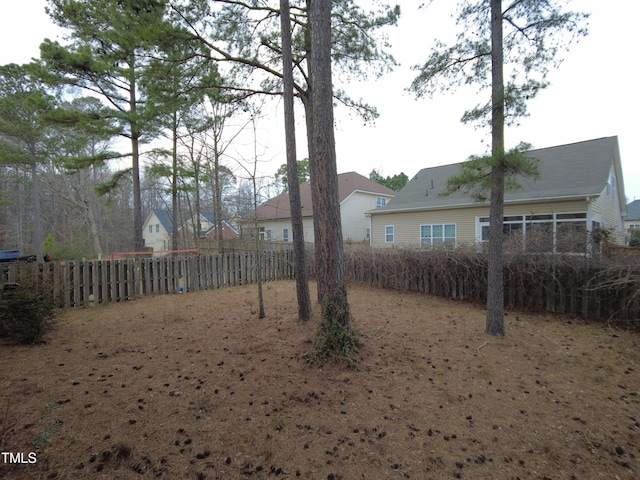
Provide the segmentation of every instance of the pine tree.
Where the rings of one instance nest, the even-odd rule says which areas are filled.
[[[130,141],[132,165],[129,171],[133,182],[134,250],[139,251],[143,248],[142,229],[142,210],[140,186],[140,146],[156,137],[159,129],[153,110],[148,108],[140,83],[151,53],[157,51],[161,40],[165,41],[171,30],[165,19],[165,2],[158,0],[107,0],[99,2],[86,2],[78,0],[51,0],[47,11],[55,23],[69,31],[71,43],[65,46],[47,39],[41,46],[42,66],[49,82],[80,87],[101,97],[110,108],[109,115],[120,123],[119,134]],[[112,182],[114,186],[124,172],[118,172]]]
[[[560,2],[552,0],[512,0],[503,8],[501,0],[461,1],[458,20],[461,30],[454,45],[449,47],[440,44],[431,54],[424,64],[416,67],[420,72],[410,87],[417,95],[432,94],[444,84],[450,89],[466,84],[477,84],[482,88],[490,88],[491,94],[488,101],[466,112],[462,121],[490,124],[492,139],[491,155],[474,159],[477,173],[469,175],[469,169],[451,183],[464,183],[472,188],[488,189],[490,194],[490,219],[486,334],[504,336],[504,289],[502,267],[503,222],[505,181],[517,174],[535,174],[535,166],[518,154],[505,155],[505,124],[510,125],[527,114],[526,104],[548,85],[546,78],[549,68],[558,64],[560,55],[573,40],[586,34],[584,26],[585,14],[563,11]],[[506,66],[508,81],[504,81]]]

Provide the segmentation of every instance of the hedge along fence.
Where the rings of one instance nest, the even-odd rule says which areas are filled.
[[[504,295],[506,307],[531,311],[545,311],[568,314],[607,321],[635,322],[640,327],[640,267],[638,263],[617,264],[606,259],[572,255],[521,254],[517,255],[506,255],[503,263],[504,275]],[[368,249],[362,248],[345,250],[345,272],[347,280],[377,287],[430,294],[482,304],[486,304],[488,263],[486,254],[469,249],[445,250],[405,249]]]
[[[1,266],[0,285],[3,290],[5,284],[51,289],[58,304],[64,307],[77,307],[102,303],[119,302],[141,295],[176,293],[183,291],[199,291],[248,284],[257,282],[259,271],[263,281],[269,281],[293,278],[293,252],[289,250],[259,252],[260,261],[257,252],[236,252],[186,257],[150,257],[116,260],[101,260],[54,262],[41,265],[31,264],[6,264]]]

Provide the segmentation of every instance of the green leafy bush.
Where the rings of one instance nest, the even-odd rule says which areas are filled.
[[[24,343],[36,343],[46,331],[54,321],[57,311],[52,294],[45,292],[41,292],[36,288],[16,284],[14,285],[5,285],[0,302],[0,337],[16,336]]]
[[[93,258],[95,254],[91,246],[93,244],[89,236],[85,235],[78,236],[71,241],[65,242],[64,243],[57,241],[53,235],[49,234],[43,242],[43,251],[49,253],[54,260],[71,260],[80,259],[84,257],[89,258]]]

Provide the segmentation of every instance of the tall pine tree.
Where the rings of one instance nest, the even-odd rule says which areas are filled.
[[[448,47],[441,44],[432,52],[425,63],[416,67],[419,73],[410,87],[419,96],[441,90],[443,83],[452,89],[463,84],[474,84],[491,91],[485,102],[463,114],[463,121],[490,125],[492,140],[491,155],[474,160],[474,171],[466,170],[453,183],[465,184],[470,188],[487,188],[490,193],[490,218],[486,334],[505,336],[504,315],[504,288],[502,268],[502,255],[505,181],[517,174],[535,174],[534,166],[520,155],[505,155],[505,124],[510,125],[527,114],[526,103],[549,85],[546,77],[550,67],[558,64],[561,54],[572,41],[587,33],[583,23],[588,15],[563,10],[564,2],[552,0],[511,0],[504,6],[501,0],[469,0],[460,3],[458,21],[461,30],[454,45]]]
[[[158,50],[158,45],[170,35],[170,26],[165,20],[165,2],[160,0],[106,0],[98,2],[87,2],[79,0],[51,0],[47,11],[55,23],[68,30],[70,43],[65,46],[47,39],[41,46],[41,57],[44,71],[48,73],[48,81],[79,87],[99,96],[109,107],[109,115],[120,123],[119,134],[130,142],[131,166],[130,170],[133,186],[133,250],[142,251],[142,208],[140,186],[141,145],[157,136],[160,127],[152,109],[148,107],[144,93],[140,87],[140,81],[149,62],[150,55]],[[121,171],[113,179],[122,178]]]

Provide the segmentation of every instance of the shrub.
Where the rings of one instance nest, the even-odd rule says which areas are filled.
[[[7,284],[4,289],[0,303],[0,336],[18,336],[23,343],[36,343],[50,326],[53,322],[57,311],[54,302],[53,297],[50,293],[38,291],[38,288],[24,286],[17,284]]]

